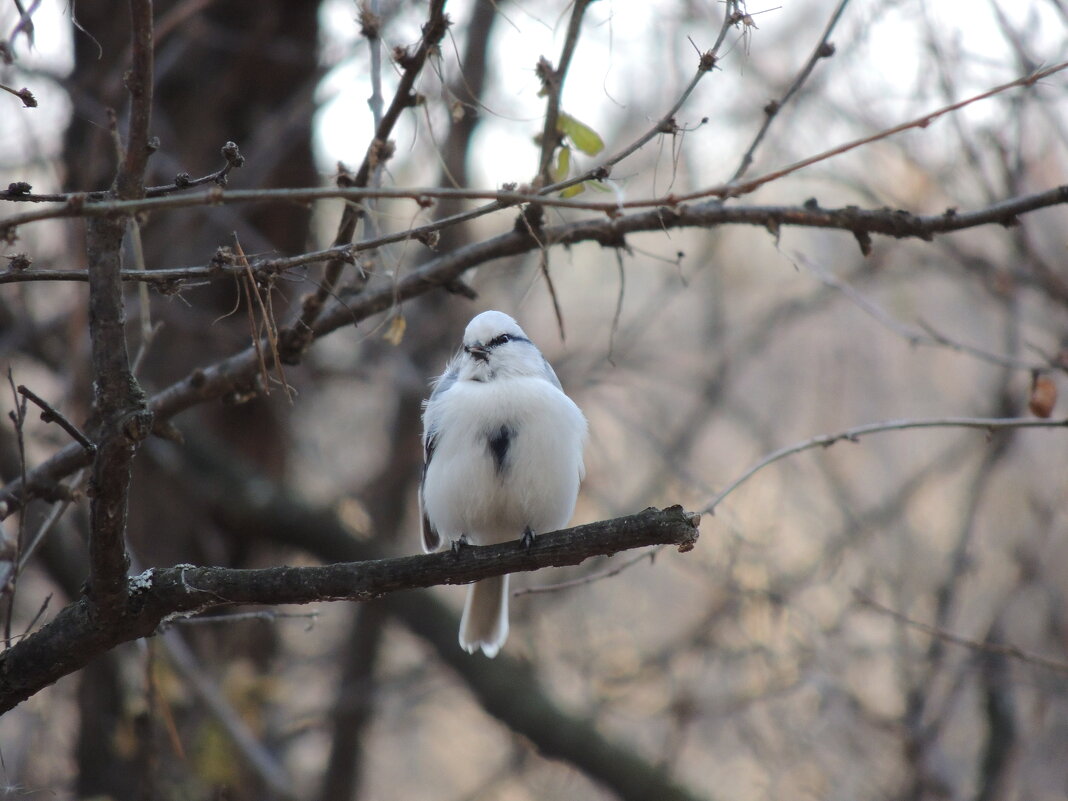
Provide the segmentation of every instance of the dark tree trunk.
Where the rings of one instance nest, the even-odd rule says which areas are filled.
[[[318,79],[317,4],[266,0],[227,0],[183,17],[190,4],[172,0],[156,0],[156,71],[152,134],[160,139],[160,149],[150,158],[146,184],[169,184],[180,171],[196,177],[218,170],[225,163],[219,149],[228,141],[237,142],[247,162],[229,175],[230,186],[246,188],[314,185],[319,182],[311,151],[312,97]],[[112,183],[116,163],[115,145],[108,127],[108,109],[115,109],[122,133],[127,99],[121,80],[129,62],[129,26],[125,4],[86,3],[75,6],[77,21],[87,32],[74,31],[76,65],[71,78],[75,111],[65,139],[66,188],[71,191],[105,189]],[[222,215],[199,209],[142,221],[145,269],[207,262],[219,246],[234,245],[234,232],[246,252],[300,252],[308,242],[310,212],[286,206],[228,208]],[[262,559],[259,549],[227,540],[197,512],[196,499],[184,496],[143,458],[135,463],[128,536],[133,554],[146,566],[187,561],[250,564]],[[233,350],[235,343],[249,342],[249,323],[244,309],[212,326],[212,321],[234,308],[235,287],[220,285],[191,293],[192,308],[168,298],[152,298],[152,321],[163,323],[140,377],[150,389]],[[118,733],[135,730],[122,701],[117,670],[123,655],[95,662],[80,678],[79,793],[132,799],[139,793],[127,759],[116,747]],[[200,411],[200,421],[279,479],[285,471],[287,414],[274,395],[238,406],[213,405]],[[236,627],[229,632],[228,646],[251,649],[263,666],[273,649],[273,630],[262,627]],[[131,351],[139,347],[138,322],[142,310],[136,294],[128,294]],[[233,798],[257,793],[257,782],[248,782]],[[262,642],[234,644],[245,631]],[[197,632],[193,645],[216,636],[214,632]],[[281,315],[287,302],[278,300]]]

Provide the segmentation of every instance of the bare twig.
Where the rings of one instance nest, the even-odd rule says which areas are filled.
[[[654,561],[657,555],[664,546],[658,546],[650,550],[642,552],[608,569],[591,573],[575,579],[551,584],[517,589],[512,591],[512,598],[530,594],[537,594],[550,593],[585,585],[616,576],[633,566],[645,560]]]
[[[234,142],[228,142],[220,149],[227,162],[222,168],[206,175],[193,179],[186,173],[179,173],[171,184],[149,187],[144,190],[144,197],[159,197],[194,188],[211,183],[221,186],[227,186],[227,175],[234,169],[243,166],[244,158]],[[0,200],[40,203],[44,202],[55,203],[107,201],[110,197],[109,190],[71,193],[38,194],[32,193],[30,185],[23,182],[15,182],[5,190],[0,190]]]
[[[721,491],[702,509],[701,513],[713,513],[716,507],[731,493],[755,474],[768,466],[789,456],[819,447],[828,447],[840,441],[857,442],[862,436],[889,431],[941,428],[969,428],[990,432],[1009,429],[1036,428],[1068,428],[1068,419],[1058,420],[1049,420],[1029,418],[988,418],[944,417],[925,419],[906,419],[866,424],[831,434],[820,435],[777,450],[763,457]]]
[[[766,135],[771,125],[781,110],[798,91],[808,78],[820,60],[831,57],[835,50],[829,39],[850,0],[840,0],[807,62],[784,94],[779,100],[768,103],[764,109],[765,117],[763,123],[742,158],[729,182],[735,182],[747,171],[753,160],[754,154]]]
[[[291,403],[293,398],[291,389],[286,378],[284,368],[278,352],[278,329],[273,313],[264,301],[255,276],[235,232],[234,234],[235,248],[239,263],[243,264],[246,270],[245,281],[252,340],[255,347],[259,350],[261,336],[259,332],[260,326],[265,332],[264,336],[271,350],[271,362],[279,376],[279,380],[288,399]],[[264,385],[264,392],[269,395],[269,373],[261,351],[259,357]],[[261,318],[261,326],[256,325],[254,305],[259,311]],[[267,292],[271,291],[268,285]]]
[[[841,292],[862,310],[886,328],[903,338],[910,344],[916,346],[939,346],[970,355],[983,361],[1000,366],[1031,371],[1051,369],[1056,366],[1048,362],[1043,364],[1027,361],[1010,356],[990,352],[974,346],[954,340],[940,333],[927,323],[920,321],[920,327],[916,328],[901,322],[846,282],[808,262],[802,257],[797,259],[802,263],[824,284]]]
[[[737,10],[737,0],[728,0],[725,6],[724,18],[715,42],[709,50],[702,52],[698,49],[698,67],[690,81],[670,108],[642,135],[612,156],[604,160],[584,173],[541,188],[538,194],[547,195],[589,180],[602,180],[608,177],[612,167],[635,153],[655,138],[664,134],[674,132],[677,128],[676,117],[704,77],[714,69],[718,60],[720,49],[732,24],[732,20]]]
[[[162,329],[164,325],[162,321],[156,321],[147,331],[143,330],[141,340],[136,354],[131,365],[131,373],[136,377],[156,337]],[[145,289],[147,286],[147,282],[142,282],[139,289]]]
[[[179,289],[182,285],[204,283],[217,278],[238,278],[247,273],[247,267],[233,259],[226,260],[215,259],[209,265],[158,269],[149,271],[121,270],[122,281],[152,284],[162,293],[169,294]],[[247,261],[249,266],[258,281],[284,273],[296,268],[336,258],[352,258],[352,254],[361,250],[361,243],[314,251],[290,257],[266,258],[255,258]],[[69,281],[84,282],[88,280],[88,273],[85,269],[67,270],[36,270],[29,272],[17,269],[0,272],[0,284],[33,281]]]
[[[32,108],[37,107],[38,103],[34,95],[29,89],[24,87],[17,90],[4,84],[0,84],[0,89],[9,93],[17,97],[22,101],[25,108]]]
[[[573,0],[571,14],[558,65],[555,69],[543,56],[539,61],[536,70],[546,96],[546,111],[543,125],[538,169],[536,175],[538,186],[544,186],[552,183],[551,176],[552,159],[560,140],[558,129],[562,88],[578,41],[583,16],[591,0]]]
[[[977,652],[995,654],[1004,656],[1060,673],[1068,673],[1068,663],[1048,658],[1025,650],[1013,645],[990,640],[981,641],[965,637],[940,627],[930,625],[913,619],[875,600],[858,589],[853,589],[854,595],[859,602],[908,626],[940,640],[965,647]]]
[[[23,545],[25,541],[25,513],[19,515],[18,530],[15,539],[13,553],[10,554],[10,571],[0,588],[0,593],[10,590],[4,622],[4,642],[6,648],[11,642],[11,627],[14,610],[14,602],[20,570]],[[27,402],[25,398],[19,401],[10,365],[7,371],[8,382],[11,389],[15,407],[9,414],[14,426],[18,453],[20,478],[25,483],[27,474],[25,444],[25,424],[27,408]]]
[[[271,201],[304,202],[333,198],[361,200],[371,197],[406,198],[424,202],[431,197],[466,199],[498,198],[504,207],[528,203],[609,213],[609,221],[591,220],[545,229],[549,233],[576,226],[590,232],[589,239],[605,239],[610,233],[735,223],[758,225],[774,230],[783,225],[844,229],[859,233],[879,233],[897,237],[929,239],[934,235],[994,223],[1007,226],[1015,224],[1018,216],[1038,209],[1068,202],[1068,185],[1032,194],[1009,198],[975,212],[963,213],[954,208],[938,215],[913,215],[900,210],[857,208],[827,209],[809,204],[801,206],[758,206],[725,208],[714,202],[690,205],[678,203],[679,197],[608,204],[574,199],[551,198],[519,192],[445,189],[390,189],[318,188],[267,190],[242,190],[83,205],[69,204],[63,208],[17,215],[0,221],[0,235],[28,222],[67,217],[103,217],[209,204]],[[339,245],[302,256],[254,262],[274,272],[334,257],[351,258],[353,254],[394,242],[423,238],[430,233],[477,216],[477,210],[365,242]],[[221,267],[184,268],[180,271],[154,270],[139,279],[133,270],[123,274],[124,279],[167,283],[187,277],[205,278],[229,272]],[[0,273],[0,283],[35,280],[82,280],[83,271],[10,270]],[[620,209],[653,206],[654,211],[625,216]]]
[[[338,177],[338,187],[367,188],[374,171],[388,160],[392,149],[390,135],[402,112],[420,101],[414,91],[415,82],[432,50],[441,42],[448,25],[448,19],[444,12],[445,0],[431,0],[427,21],[424,25],[420,42],[414,53],[400,49],[394,54],[403,70],[394,98],[379,121],[372,141],[367,148],[363,161],[354,176],[343,174]],[[311,340],[308,333],[327,300],[334,294],[337,283],[348,259],[330,259],[325,267],[323,277],[316,292],[304,298],[299,318],[288,328],[281,332],[281,347],[283,360],[294,363]],[[360,204],[345,204],[334,242],[335,247],[352,243],[357,223],[363,213]]]
[[[150,137],[153,91],[154,53],[152,27],[153,8],[151,0],[130,0],[130,10],[132,29],[131,36],[132,66],[126,74],[125,85],[130,94],[130,111],[125,154],[115,184],[115,189],[119,197],[124,199],[142,197],[144,193],[143,180],[149,156],[158,146]]]
[[[75,494],[73,490],[69,497],[65,497],[52,506],[46,519],[42,522],[37,531],[27,544],[18,561],[17,571],[21,571],[32,557],[37,548],[69,507],[74,500]],[[71,483],[72,488],[77,488],[81,482],[85,470],[77,471]]]
[[[618,248],[615,252],[619,282],[619,289],[617,295],[617,299],[610,330],[609,343],[607,358],[610,363],[614,364],[613,357],[616,333],[618,333],[622,312],[625,295],[625,271],[622,251]]]
[[[24,34],[29,45],[33,46],[35,35],[35,26],[31,17],[37,10],[41,4],[41,0],[34,0],[28,8],[24,8],[20,0],[16,0],[16,8],[19,13],[19,19],[8,38],[7,42],[8,52],[13,51],[16,40],[20,33]]]
[[[554,284],[549,271],[549,259],[548,250],[543,248],[540,252],[539,257],[539,263],[540,271],[545,281],[548,290],[559,332],[561,342],[566,341],[566,335],[563,315]]]
[[[47,402],[23,385],[19,385],[16,391],[42,409],[41,419],[45,422],[55,422],[77,442],[91,455],[95,452],[95,446],[81,430],[66,417]]]
[[[372,92],[367,102],[372,114],[373,129],[377,132],[382,124],[384,101],[382,90],[382,52],[380,4],[378,0],[370,0],[361,7],[360,17],[362,33],[368,41],[369,49],[370,73]],[[377,234],[377,227],[374,219],[375,205],[373,199],[367,204],[371,214],[364,217],[365,225],[365,238],[374,238]],[[369,185],[373,188],[380,186],[382,174],[385,168],[385,160],[379,160],[372,166]]]
[[[299,798],[290,778],[281,764],[256,737],[219,688],[200,665],[195,655],[178,632],[170,629],[162,634],[162,639],[171,662],[217,721],[248,764],[272,791],[285,798],[294,799]]]
[[[994,96],[1013,88],[1030,87],[1040,80],[1068,68],[1068,60],[1029,74],[958,102],[948,105],[905,123],[885,129],[875,134],[848,142],[741,184],[730,182],[724,186],[680,196],[679,202],[711,196],[736,197],[752,192],[759,187],[812,165],[913,128],[926,128],[937,119],[974,103]]]

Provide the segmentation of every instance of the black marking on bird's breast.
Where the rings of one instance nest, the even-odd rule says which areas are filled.
[[[497,429],[491,431],[488,436],[488,448],[494,460],[496,472],[500,474],[505,472],[508,453],[515,436],[515,432],[509,425],[502,425]]]

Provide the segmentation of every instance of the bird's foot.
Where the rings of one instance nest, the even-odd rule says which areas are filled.
[[[450,548],[453,554],[459,554],[464,549],[468,547],[470,543],[466,534],[461,534],[459,538],[452,540]]]
[[[529,550],[533,546],[535,538],[535,533],[529,526],[525,528],[520,540],[521,547],[525,550]]]

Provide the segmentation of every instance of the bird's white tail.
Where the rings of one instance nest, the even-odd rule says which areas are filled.
[[[459,631],[459,643],[469,653],[473,653],[479,648],[490,658],[495,657],[507,638],[509,626],[508,621],[508,576],[504,575],[481,580],[472,584],[468,591]]]

